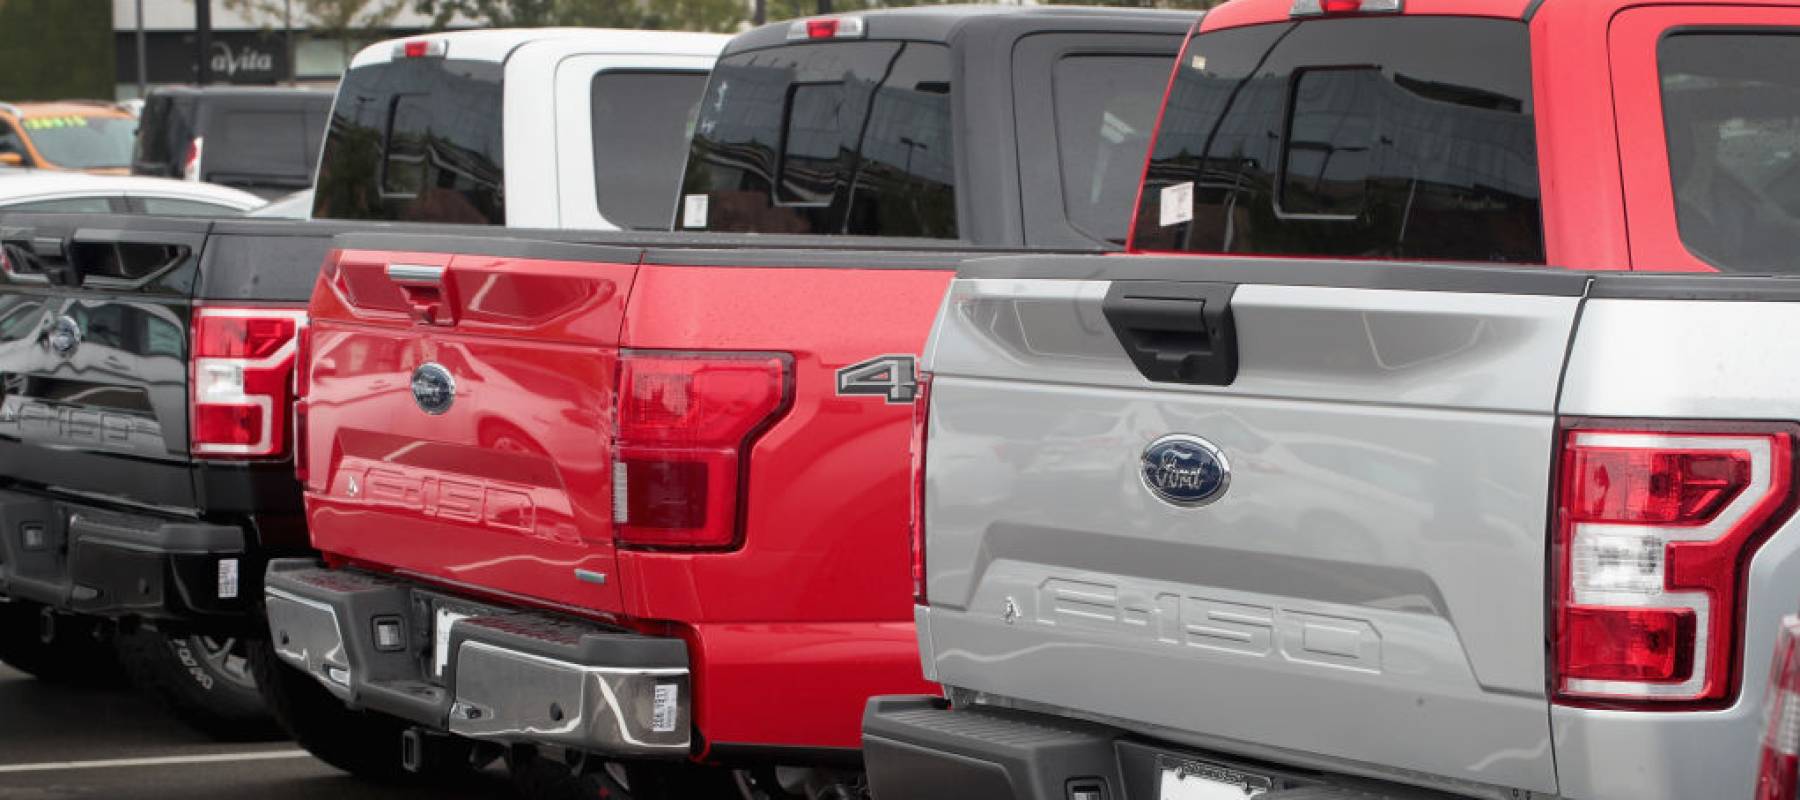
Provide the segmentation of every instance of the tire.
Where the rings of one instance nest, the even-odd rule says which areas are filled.
[[[256,640],[250,649],[250,667],[260,692],[275,720],[300,746],[325,763],[364,780],[387,784],[448,785],[471,774],[472,768],[440,753],[436,768],[425,774],[410,773],[403,765],[402,736],[412,725],[400,719],[374,712],[352,710],[310,676],[283,663],[267,640]]]
[[[103,624],[95,620],[59,614],[52,618],[50,640],[45,640],[44,606],[24,601],[0,602],[0,662],[43,681],[69,685],[96,687],[115,687],[125,684],[125,677]]]
[[[253,741],[280,738],[280,731],[263,700],[249,666],[249,644],[248,640],[171,634],[145,628],[117,636],[119,657],[134,683],[160,700],[172,713],[192,727],[221,741]]]

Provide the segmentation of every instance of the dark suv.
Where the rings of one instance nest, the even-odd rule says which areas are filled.
[[[310,187],[333,97],[331,92],[288,88],[209,88],[164,88],[150,94],[143,109],[132,165],[132,174],[180,178],[233,186],[271,199]]]

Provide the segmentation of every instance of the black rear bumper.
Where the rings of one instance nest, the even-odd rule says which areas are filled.
[[[1200,774],[1239,774],[1256,776],[1264,782],[1260,800],[1343,800],[1446,795],[1304,772],[1266,764],[1250,764],[1148,741],[1111,727],[1049,715],[995,708],[953,709],[940,697],[875,697],[867,705],[863,725],[864,759],[873,800],[1140,800],[1159,798],[1161,770],[1177,763]]]
[[[251,546],[254,537],[240,527],[119,511],[50,496],[13,490],[0,490],[0,594],[70,612],[112,618],[133,617],[224,630],[246,622],[261,591],[263,560]]]

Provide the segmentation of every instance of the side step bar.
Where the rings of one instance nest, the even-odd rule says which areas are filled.
[[[325,569],[306,559],[271,561],[264,586],[270,630],[276,654],[293,667],[308,673],[346,703],[401,717],[427,728],[504,744],[544,744],[615,756],[683,757],[690,751],[692,695],[686,643],[678,639],[652,637],[542,614],[504,609],[463,600],[369,572]]]

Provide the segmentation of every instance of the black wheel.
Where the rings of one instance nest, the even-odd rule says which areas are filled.
[[[97,620],[58,614],[47,614],[44,606],[23,601],[0,602],[0,662],[45,681],[81,686],[117,686],[124,683],[124,676],[104,625]]]
[[[275,739],[281,735],[259,692],[249,664],[250,643],[247,639],[170,634],[145,628],[117,636],[119,656],[134,683],[157,697],[179,718],[200,731],[221,740],[239,741]]]
[[[366,780],[389,783],[418,782],[421,777],[404,770],[402,735],[409,725],[396,718],[376,713],[351,710],[312,678],[280,661],[269,641],[253,641],[249,661],[254,679],[273,717],[304,749],[329,765]]]

